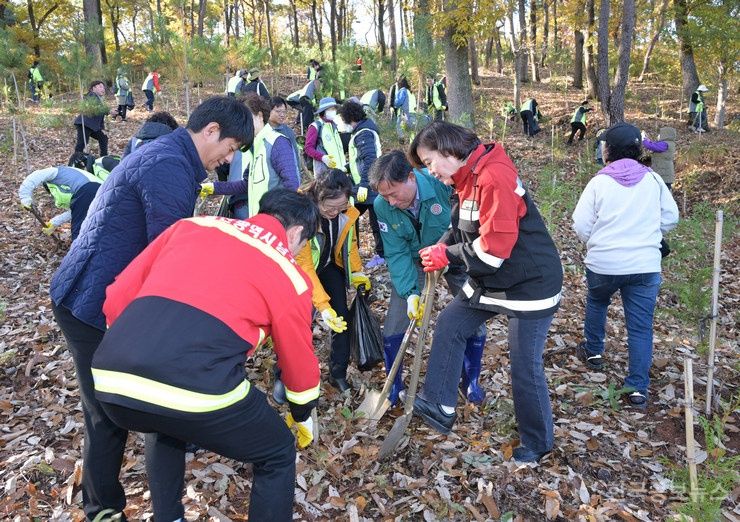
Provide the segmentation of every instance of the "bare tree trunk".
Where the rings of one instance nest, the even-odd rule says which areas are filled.
[[[320,51],[323,53],[324,48],[323,37],[321,28],[320,23],[320,18],[317,14],[317,0],[312,0],[311,8],[312,10],[312,19],[313,25],[318,42]]]
[[[521,69],[520,62],[521,50],[516,39],[516,34],[514,26],[513,3],[509,2],[509,7],[508,18],[510,25],[510,30],[509,34],[511,49],[514,56],[514,103],[515,107],[519,108],[521,104]]]
[[[469,50],[470,68],[472,81],[474,85],[479,86],[481,83],[479,72],[479,65],[478,54],[474,36],[468,39],[469,43]]]
[[[267,41],[270,52],[271,63],[274,67],[276,61],[275,51],[273,43],[271,25],[270,4],[270,0],[264,0],[264,10],[266,22]]]
[[[701,83],[698,74],[695,63],[692,44],[687,28],[688,20],[688,12],[686,0],[674,0],[674,20],[677,34],[679,41],[680,60],[682,72],[682,80],[684,99],[687,99],[696,88]]]
[[[224,23],[226,40],[226,44],[227,48],[230,47],[231,22],[231,15],[228,0],[224,0]]]
[[[384,27],[385,13],[385,0],[378,0],[377,5],[377,19],[378,39],[380,46],[381,55],[381,59],[385,59],[387,52],[385,37]]]
[[[540,64],[541,67],[544,67],[547,56],[548,49],[549,31],[549,7],[548,0],[543,0],[543,10],[544,14],[543,27],[543,38],[541,55]]]
[[[291,15],[293,38],[293,44],[296,49],[299,47],[300,40],[299,35],[298,15],[297,10],[296,0],[290,0]]]
[[[336,62],[337,36],[337,32],[336,28],[337,22],[337,0],[329,0],[329,26],[331,45],[331,56],[332,62]]]
[[[553,46],[555,50],[559,50],[561,46],[560,41],[558,35],[558,27],[557,4],[557,0],[552,0],[553,16]]]
[[[500,27],[496,26],[494,34],[494,41],[496,49],[497,69],[498,74],[503,74],[503,52],[500,37]]]
[[[648,71],[651,57],[654,49],[665,27],[666,21],[666,14],[669,1],[667,0],[663,0],[661,4],[660,11],[655,29],[655,33],[651,39],[645,54],[643,65],[638,81],[643,81],[645,75]]]
[[[98,42],[100,49],[101,59],[102,65],[106,65],[108,63],[106,50],[105,45],[105,41],[102,11],[100,0],[96,0],[96,5],[97,13],[100,38]]]
[[[404,45],[405,37],[405,32],[403,12],[403,0],[398,0],[399,14],[399,24],[400,36],[399,41],[401,47],[405,46]]]
[[[397,69],[397,39],[395,19],[395,13],[393,0],[387,0],[388,17],[389,21],[390,39],[391,61],[391,69],[395,76]]]
[[[719,129],[724,128],[725,124],[726,106],[729,90],[729,82],[727,76],[727,67],[721,61],[718,67],[718,88],[717,101],[714,121],[714,125]]]
[[[598,83],[602,112],[605,118],[607,126],[624,121],[624,97],[629,74],[630,55],[636,15],[635,0],[624,0],[622,16],[621,40],[619,46],[617,71],[616,69],[614,86],[610,92],[608,53],[608,21],[610,13],[610,0],[601,0],[599,20],[598,55]]]
[[[487,39],[486,43],[485,52],[485,67],[490,69],[491,62],[493,58],[493,53],[494,39],[492,36]]]
[[[575,30],[575,37],[574,60],[573,87],[577,89],[583,89],[583,58],[584,36],[581,30]]]
[[[526,43],[527,39],[526,32],[525,0],[518,0],[518,10],[519,32],[519,47],[522,52],[520,52],[518,65],[520,69],[520,79],[522,83],[528,82],[528,69]]]
[[[585,36],[586,42],[585,62],[588,96],[594,99],[598,99],[598,82],[595,65],[594,54],[595,20],[595,0],[586,0],[587,22],[587,27]]]
[[[540,82],[539,69],[539,65],[537,55],[537,45],[536,41],[537,31],[537,6],[536,4],[537,0],[530,0],[530,15],[529,19],[530,31],[530,56],[531,76],[534,82]]]
[[[40,29],[49,15],[50,15],[59,7],[59,3],[55,2],[49,6],[47,10],[37,21],[35,15],[34,8],[32,0],[27,0],[27,8],[29,20],[34,38],[33,39],[33,45],[34,55],[36,58],[40,58],[40,50],[39,37]],[[2,13],[5,13],[5,2],[2,2]],[[0,20],[4,19],[0,16]]]

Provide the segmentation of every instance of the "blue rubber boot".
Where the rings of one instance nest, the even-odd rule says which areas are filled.
[[[486,340],[486,336],[474,336],[467,339],[466,348],[464,356],[461,387],[469,402],[479,404],[483,402],[486,393],[479,387],[479,378],[481,370],[481,362]]]
[[[402,342],[404,335],[403,333],[390,336],[384,336],[383,340],[384,342],[384,355],[386,374],[389,373]],[[402,376],[403,364],[401,364],[395,377],[388,398],[391,405],[395,405],[398,400],[399,394],[404,388]]]

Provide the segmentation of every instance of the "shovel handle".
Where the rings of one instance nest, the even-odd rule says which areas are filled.
[[[416,320],[410,320],[409,324],[406,330],[401,344],[392,364],[381,392],[381,399],[378,403],[382,403],[388,396],[394,380],[399,369],[403,358],[414,331],[416,324]]]
[[[36,219],[44,228],[47,224],[43,217],[38,210],[33,204],[28,210]],[[52,233],[49,237],[51,237],[60,248],[62,244],[61,239]]]
[[[436,284],[441,274],[441,270],[427,273],[423,301],[424,309],[421,326],[418,335],[416,349],[414,355],[411,378],[404,405],[404,414],[408,415],[412,413],[415,398],[418,385],[422,361],[422,353],[425,345],[426,335],[430,321],[434,301]]]

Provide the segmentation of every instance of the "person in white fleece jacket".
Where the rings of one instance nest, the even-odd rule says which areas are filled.
[[[652,356],[654,310],[661,281],[661,256],[660,245],[663,234],[674,228],[678,221],[678,209],[671,193],[659,175],[637,161],[641,154],[641,134],[637,128],[624,122],[613,126],[603,134],[601,146],[606,166],[598,172],[585,188],[573,213],[573,227],[580,239],[586,243],[587,253],[585,260],[588,289],[584,329],[585,341],[577,346],[577,355],[592,370],[602,370],[607,311],[612,295],[619,289],[622,298],[628,335],[629,372],[624,385],[633,391],[626,397],[630,405],[642,409],[647,407],[647,394]]]

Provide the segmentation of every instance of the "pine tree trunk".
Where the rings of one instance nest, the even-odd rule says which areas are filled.
[[[296,0],[290,0],[291,16],[292,27],[293,39],[293,44],[296,49],[298,49],[300,45],[300,37],[298,21],[298,15],[297,11]]]
[[[320,52],[323,53],[324,47],[323,37],[321,27],[319,23],[319,17],[317,13],[317,0],[312,0],[311,8],[312,18],[312,23],[319,46]]]
[[[472,83],[478,87],[481,83],[479,72],[479,65],[478,54],[475,40],[472,36],[469,40],[469,54],[471,75]]]
[[[609,66],[608,49],[609,45],[608,24],[610,13],[610,0],[600,0],[599,20],[597,58],[598,90],[602,113],[605,118],[607,127],[611,125],[609,117],[609,101],[610,95]]]
[[[536,41],[537,31],[537,9],[536,0],[530,0],[530,15],[529,19],[530,31],[530,43],[529,47],[530,55],[531,76],[534,82],[540,82],[539,69],[539,64],[537,54],[537,45]]]
[[[500,37],[500,31],[498,27],[496,27],[494,38],[496,50],[497,70],[498,74],[503,74],[503,52]]]
[[[199,0],[199,4],[197,24],[197,32],[198,36],[202,38],[204,34],[204,21],[206,10],[206,0]]]
[[[575,37],[574,60],[573,87],[577,89],[583,89],[583,58],[584,36],[580,30],[575,30]]]
[[[560,41],[558,35],[558,27],[557,4],[557,0],[552,0],[553,16],[553,46],[556,51],[560,49],[561,45],[560,46]]]
[[[595,65],[594,54],[595,24],[595,0],[586,0],[587,22],[587,28],[585,36],[586,40],[585,55],[585,62],[587,85],[587,96],[593,99],[598,99],[598,82]]]
[[[514,27],[513,5],[510,1],[509,6],[508,18],[510,25],[510,29],[509,34],[511,50],[514,55],[514,92],[513,94],[515,107],[519,108],[521,104],[521,70],[520,62],[521,50],[516,39],[516,35]]]
[[[331,44],[331,54],[332,62],[336,62],[337,36],[337,0],[329,0],[329,25]]]
[[[679,55],[682,72],[682,80],[684,99],[687,100],[691,94],[701,82],[699,78],[695,63],[692,44],[687,28],[688,20],[687,0],[674,0],[674,18],[676,31],[679,41]]]
[[[270,53],[271,63],[274,66],[276,59],[272,36],[271,25],[270,4],[270,0],[263,0],[264,6],[264,10],[266,21],[266,28],[267,40]]]
[[[666,13],[668,5],[668,0],[663,0],[662,2],[655,32],[651,39],[645,54],[643,65],[638,81],[642,82],[645,76],[648,72],[651,57],[655,47],[665,27],[666,19]]]
[[[86,54],[92,63],[93,70],[97,76],[102,72],[102,66],[103,64],[101,52],[100,41],[102,34],[102,29],[99,24],[98,8],[99,4],[97,0],[83,0],[83,14],[85,23],[84,36],[84,46]]]
[[[413,18],[414,39],[415,45],[422,56],[430,56],[432,52],[433,48],[430,26],[431,16],[429,12],[429,0],[417,0],[415,4],[415,10]]]
[[[631,50],[636,18],[635,0],[623,0],[623,10],[621,20],[622,24],[621,31],[621,39],[618,54],[618,64],[615,76],[615,82],[609,102],[609,119],[610,125],[624,121],[624,101],[627,83],[629,76],[629,69],[631,61]]]

